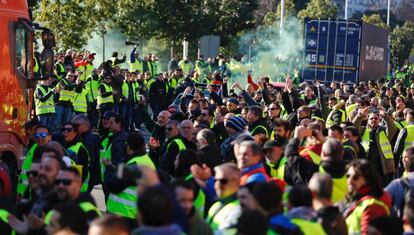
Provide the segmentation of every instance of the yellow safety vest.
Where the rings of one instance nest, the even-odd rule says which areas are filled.
[[[404,127],[408,125],[408,123],[404,120],[402,121],[396,121],[394,122],[396,126],[399,130],[403,129]]]
[[[74,91],[73,90],[71,91],[66,89],[62,89],[60,93],[59,101],[68,101],[73,102],[74,95]],[[66,79],[62,79],[61,82],[68,84],[69,83]]]
[[[74,111],[78,113],[87,113],[87,99],[88,91],[84,88],[83,87],[80,93],[76,92],[75,91],[74,99],[73,103]]]
[[[88,97],[87,95],[88,101],[89,102],[94,102],[96,101],[98,96],[99,96],[98,88],[100,83],[99,82],[98,80],[95,80],[91,77],[89,77],[90,81],[89,79],[86,83],[86,88],[88,92]]]
[[[114,134],[111,132],[109,132],[107,136],[102,140],[101,144],[100,153],[99,157],[100,157],[101,178],[101,180],[102,184],[104,182],[105,164],[102,162],[105,160],[111,160],[111,149],[112,145],[110,142],[110,137]]]
[[[79,157],[78,153],[80,148],[82,148],[86,151],[89,163],[90,165],[91,163],[88,151],[87,150],[84,145],[80,142],[79,142],[67,149],[72,151]],[[86,176],[81,188],[81,192],[87,192],[90,178],[90,173],[88,168],[87,171],[87,176]],[[78,164],[74,166],[79,170],[80,170],[80,173],[82,173],[82,170],[83,166]]]
[[[287,160],[288,159],[284,156],[282,156],[282,157],[279,161],[279,163],[277,169],[274,169],[274,165],[276,164],[271,164],[270,162],[266,162],[266,163],[270,168],[270,176],[273,178],[277,178],[283,180],[284,180],[285,171],[285,167]]]
[[[404,144],[404,149],[406,149],[408,147],[413,145],[414,141],[414,124],[410,124],[412,125],[409,125],[403,128],[405,128],[407,132],[407,133]]]
[[[34,64],[33,71],[34,73],[38,73],[40,69],[40,67],[37,59],[35,55],[33,58],[34,60]]]
[[[167,149],[166,152],[168,152],[171,145],[171,144],[176,143],[179,149],[179,151],[183,151],[186,150],[186,147],[183,141],[184,140],[182,140],[178,138],[176,138],[167,145]]]
[[[134,63],[133,63],[130,61],[129,60],[130,70],[131,72],[135,72],[142,73],[143,71],[143,64],[141,60],[137,59],[136,58]]]
[[[320,164],[321,160],[321,159],[320,155],[319,155],[311,150],[310,150],[306,148],[304,149],[300,152],[300,155],[303,155],[304,153],[308,153],[310,157],[312,160],[312,162],[318,165]]]
[[[189,62],[185,63],[183,60],[179,62],[179,66],[182,70],[184,75],[186,75],[190,74],[191,70],[191,63]]]
[[[55,71],[56,77],[57,75],[58,80],[62,79],[62,75],[58,75],[60,74],[64,72],[65,72],[65,68],[64,65],[63,65],[59,62],[55,64],[55,67],[57,67],[59,71]]]
[[[332,178],[333,180],[333,185],[332,200],[335,204],[336,203],[344,199],[347,193],[347,179],[345,175],[343,177],[339,178]],[[322,173],[326,173],[326,172],[322,166],[319,167],[319,172]]]
[[[35,96],[35,110],[37,115],[39,115],[55,113],[55,106],[54,99],[54,95],[51,95],[47,100],[43,102],[41,101]],[[39,84],[36,89],[37,89],[44,95],[48,93],[51,89],[52,88],[48,87],[47,90]]]
[[[137,212],[137,202],[138,198],[137,191],[137,186],[130,186],[121,192],[116,194],[112,193],[109,195],[107,205],[107,211],[111,213],[119,215],[125,217],[135,219]],[[146,154],[142,156],[138,156],[131,159],[127,162],[127,165],[137,164],[138,165],[144,165],[151,168],[155,170],[155,166],[152,161]]]
[[[325,235],[326,233],[323,228],[322,225],[316,222],[311,221],[298,218],[295,218],[291,219],[291,222],[297,225],[305,235]]]
[[[209,210],[207,218],[207,222],[210,226],[213,231],[217,231],[221,225],[219,224],[223,221],[229,220],[227,218],[232,211],[236,209],[240,206],[240,201],[236,199],[232,201],[227,203],[228,204],[223,205],[223,203],[219,201],[213,204],[211,208]]]
[[[251,132],[252,137],[254,134],[255,136],[256,129],[257,131],[260,127],[261,128],[265,130],[266,137],[269,137],[269,135],[268,131],[266,127],[262,125],[259,125],[255,127]]]
[[[3,209],[0,209],[0,220],[7,224],[9,224],[9,222],[8,218],[10,214],[9,212]],[[11,228],[11,233],[9,234],[14,235],[16,234],[14,230],[12,229]],[[4,230],[3,232],[5,232]]]
[[[348,228],[348,233],[351,234],[360,234],[361,232],[361,228],[360,226],[362,218],[364,212],[367,208],[368,207],[375,204],[382,206],[387,211],[387,215],[391,214],[390,213],[390,210],[386,204],[380,200],[379,200],[375,198],[369,198],[371,199],[362,200],[364,201],[360,202],[348,216],[346,219],[346,223]]]
[[[124,81],[121,88],[122,88],[122,96],[124,96],[127,101],[129,97],[129,86],[127,82],[125,81]]]
[[[393,155],[392,147],[386,134],[384,130],[381,130],[378,135],[379,139],[379,148],[383,154],[386,160],[387,159],[392,159],[394,158]],[[361,140],[361,144],[364,148],[367,154],[369,153],[370,142],[374,141],[370,138],[370,131],[372,131],[368,128],[366,128],[362,136]]]
[[[102,97],[102,93],[101,95],[99,91],[97,99],[97,104],[99,108],[102,104],[110,103],[114,103],[113,95],[112,94],[106,97]],[[105,89],[105,93],[109,93],[108,92],[112,93],[112,87],[104,83],[102,83]]]
[[[193,204],[194,206],[200,214],[202,217],[204,214],[204,209],[205,205],[206,197],[204,193],[200,188],[198,191],[197,197],[194,199]],[[189,181],[193,179],[193,175],[191,174],[189,174],[185,179],[185,181]]]
[[[17,191],[18,195],[23,196],[28,187],[28,177],[26,173],[28,171],[29,171],[32,164],[34,153],[36,149],[39,146],[36,144],[34,144],[29,150],[23,162],[19,176],[18,180]]]
[[[337,110],[339,110],[341,113],[341,122],[346,122],[346,112],[344,110],[340,109],[335,109],[331,111],[328,116],[326,122],[326,128],[328,128],[335,124],[337,124],[333,121],[332,117],[333,113]]]
[[[348,106],[345,108],[345,109],[347,117],[350,117],[350,115],[357,107],[357,105],[356,104],[352,104]]]

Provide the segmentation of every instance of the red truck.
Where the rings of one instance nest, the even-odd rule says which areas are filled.
[[[23,147],[28,141],[24,126],[29,118],[33,100],[33,90],[35,86],[35,82],[33,68],[35,64],[34,55],[34,34],[35,30],[41,27],[33,23],[29,13],[29,9],[26,0],[0,0],[0,59],[0,100],[0,195],[14,195],[14,190],[23,157]],[[47,53],[49,58],[42,58],[43,61],[49,61],[49,66],[46,67],[53,68],[50,65],[53,61],[53,53]],[[47,33],[42,33],[42,40],[50,36]]]

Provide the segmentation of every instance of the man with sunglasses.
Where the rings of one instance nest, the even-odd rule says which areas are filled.
[[[82,193],[80,192],[82,185],[82,180],[79,172],[77,168],[71,167],[67,167],[69,168],[64,168],[60,170],[54,182],[56,191],[57,192],[57,196],[60,201],[65,202],[71,201],[77,203],[83,211],[87,214],[88,222],[90,222],[101,214],[99,210],[96,208],[96,204],[92,196],[88,193]]]
[[[33,160],[40,160],[41,156],[41,154],[46,145],[46,144],[50,142],[52,137],[50,131],[48,127],[42,125],[38,125],[35,129],[34,137],[35,137],[36,142],[29,150],[23,162],[22,166],[22,170],[19,176],[17,188],[17,192],[19,196],[23,196],[28,186],[28,176],[26,173],[30,168],[32,164]]]
[[[385,185],[390,182],[396,172],[393,152],[392,150],[391,141],[396,133],[397,129],[391,116],[389,115],[382,109],[377,113],[369,113],[369,107],[365,107],[354,119],[355,126],[362,132],[361,143],[367,154],[368,161],[375,166],[376,170],[382,175],[382,180]],[[364,117],[368,117],[368,124],[363,130],[361,127],[361,123]],[[386,122],[386,126],[379,124],[383,118]]]
[[[217,202],[213,204],[208,213],[207,219],[207,223],[209,223],[212,229],[215,233],[224,234],[230,234],[234,233],[235,228],[234,228],[241,213],[241,209],[239,200],[237,198],[237,193],[239,189],[240,183],[240,171],[234,163],[225,163],[214,168],[215,172],[214,183],[214,188],[216,192],[218,198]]]

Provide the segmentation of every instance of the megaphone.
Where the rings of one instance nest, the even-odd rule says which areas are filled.
[[[138,42],[126,41],[125,40],[125,45],[139,45],[139,43]]]

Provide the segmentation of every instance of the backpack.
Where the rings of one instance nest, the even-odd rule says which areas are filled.
[[[410,185],[409,179],[405,177],[400,180],[403,190],[403,199],[400,207],[398,213],[399,211],[399,217],[402,218],[404,211],[405,204],[409,202],[413,202],[414,200],[414,185]]]

